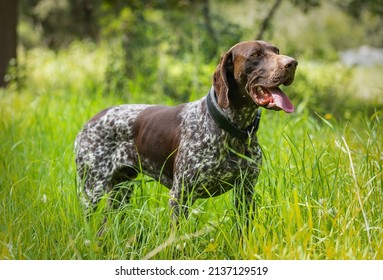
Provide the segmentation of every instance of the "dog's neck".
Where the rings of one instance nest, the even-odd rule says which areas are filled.
[[[257,115],[258,109],[259,108],[249,96],[246,92],[242,92],[238,91],[236,86],[236,88],[229,88],[229,98],[230,104],[229,108],[224,111],[227,113],[229,119],[238,127],[243,129],[247,127],[253,123]]]
[[[234,108],[229,108],[225,110],[227,113],[228,117],[232,122],[235,125],[239,128],[244,129],[251,125],[256,117],[258,113],[258,107],[254,105],[255,106],[244,107],[240,109]]]
[[[224,130],[233,137],[244,141],[256,133],[258,129],[261,115],[261,111],[257,110],[252,121],[248,121],[250,116],[253,116],[253,108],[251,107],[245,109],[245,107],[239,108],[230,107],[226,109],[221,108],[218,104],[214,87],[212,87],[206,97],[206,102],[207,110],[209,114],[214,120],[219,127]],[[244,123],[247,126],[243,127]]]

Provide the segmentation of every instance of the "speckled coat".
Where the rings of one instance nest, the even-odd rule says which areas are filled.
[[[245,175],[250,183],[241,185],[239,198],[251,201],[255,182],[258,176],[262,160],[262,153],[255,134],[245,140],[234,137],[219,127],[207,109],[206,96],[196,101],[176,106],[142,105],[123,105],[110,108],[100,112],[84,125],[75,142],[76,163],[80,190],[87,206],[96,204],[105,193],[113,192],[118,189],[119,183],[135,178],[141,172],[152,177],[170,189],[169,203],[174,217],[177,221],[181,207],[186,216],[187,202],[192,203],[197,199],[219,195],[233,188],[237,179]],[[278,87],[281,84],[289,85],[293,80],[297,64],[294,59],[281,55],[275,47],[263,41],[252,41],[237,44],[224,54],[214,74],[213,85],[217,98],[217,102],[232,124],[243,129],[253,122],[259,106],[269,109],[291,111],[292,105]],[[124,187],[124,197],[127,202],[133,189]]]

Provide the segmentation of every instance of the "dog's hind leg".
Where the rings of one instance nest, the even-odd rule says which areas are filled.
[[[134,184],[130,183],[125,184],[125,182],[129,181],[137,177],[138,171],[132,166],[125,165],[118,168],[117,167],[112,176],[111,183],[113,187],[112,190],[111,205],[115,209],[116,209],[123,204],[129,203],[132,194],[134,189]]]

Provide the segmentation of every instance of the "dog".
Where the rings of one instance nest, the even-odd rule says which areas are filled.
[[[200,198],[206,198],[220,195],[235,187],[236,207],[248,212],[253,202],[254,184],[237,184],[244,173],[250,182],[256,182],[262,163],[262,152],[256,136],[260,120],[260,107],[277,111],[282,110],[287,113],[294,112],[294,106],[285,93],[280,89],[280,85],[288,86],[293,82],[298,62],[291,57],[279,54],[278,48],[264,41],[245,41],[235,45],[223,54],[213,76],[213,84],[207,95],[196,101],[174,106],[148,105],[138,104],[116,106],[101,111],[86,123],[78,135],[75,142],[76,166],[81,192],[87,207],[95,206],[105,194],[110,194],[111,200],[115,199],[114,194],[119,191],[124,193],[120,198],[123,203],[129,202],[134,186],[120,188],[122,182],[134,179],[141,172],[153,178],[171,190],[169,203],[173,219],[177,224],[180,215],[188,216],[188,206]]]

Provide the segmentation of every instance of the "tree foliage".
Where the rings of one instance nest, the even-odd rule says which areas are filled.
[[[338,1],[338,4],[343,10],[356,18],[359,18],[362,14],[363,13],[367,11],[371,13],[380,17],[383,17],[383,1],[381,0],[348,0],[344,1]]]
[[[165,57],[174,57],[182,61],[194,60],[195,65],[206,64],[217,60],[221,52],[237,42],[246,39],[275,39],[274,25],[281,15],[281,11],[294,7],[294,13],[302,12],[308,14],[315,13],[316,8],[330,3],[355,18],[355,21],[371,16],[376,23],[367,32],[374,41],[375,46],[383,45],[382,33],[383,17],[383,0],[343,0],[291,0],[287,1],[243,0],[239,3],[234,0],[164,0],[160,1],[149,0],[30,0],[20,2],[20,16],[23,23],[27,22],[29,27],[21,33],[20,42],[25,48],[44,45],[55,50],[65,47],[75,40],[89,40],[94,42],[107,41],[115,50],[107,72],[107,82],[112,79],[120,81],[112,87],[122,88],[123,80],[115,77],[126,77],[133,80],[140,76],[145,76],[149,85],[164,76],[163,61]],[[295,28],[302,31],[298,41],[309,41],[312,45],[306,49],[308,56],[336,58],[334,47],[344,46],[349,48],[343,37],[331,42],[323,42],[328,38],[327,33],[333,32],[335,23],[331,22],[324,23],[325,19],[320,18],[329,30],[312,36],[310,28],[298,26]],[[238,11],[228,12],[216,9],[218,5],[231,7],[242,5],[254,10],[258,13],[251,27],[242,26],[232,18]],[[300,55],[302,50],[289,34],[297,32],[294,30],[288,34],[290,41],[284,45],[285,49]],[[41,34],[37,39],[28,40],[33,34]],[[4,53],[4,46],[0,45],[0,53]]]

